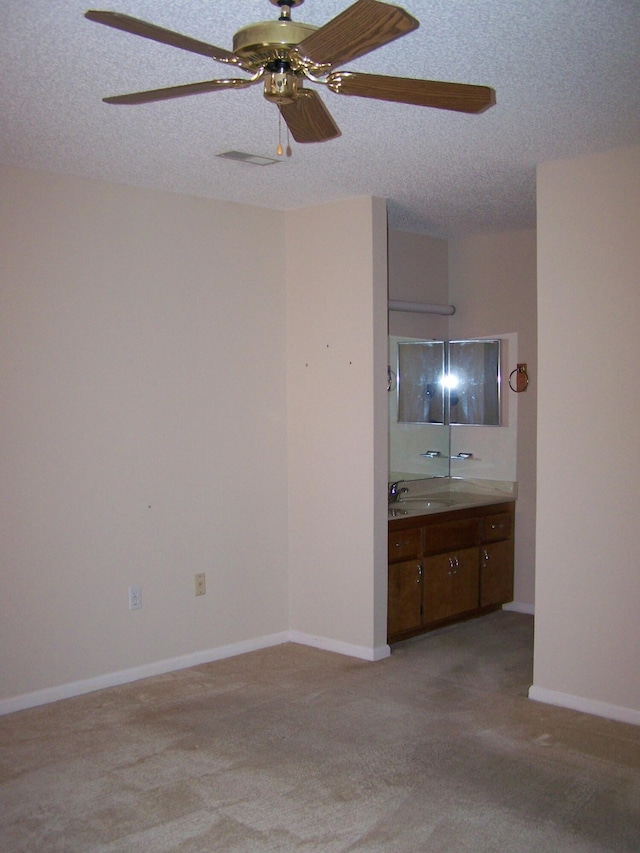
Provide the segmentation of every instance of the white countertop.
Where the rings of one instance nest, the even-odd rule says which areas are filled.
[[[486,505],[517,500],[517,483],[487,480],[468,480],[444,477],[418,480],[401,481],[401,487],[408,489],[408,493],[403,493],[397,501],[389,504],[388,513],[389,520],[423,515],[440,513],[463,508]]]

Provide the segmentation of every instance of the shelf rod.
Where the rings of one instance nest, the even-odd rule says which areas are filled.
[[[456,308],[452,305],[443,305],[415,302],[409,302],[397,300],[389,300],[388,306],[390,311],[400,312],[421,313],[426,313],[442,315],[454,315]]]

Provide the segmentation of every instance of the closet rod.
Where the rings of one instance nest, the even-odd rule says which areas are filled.
[[[456,308],[452,305],[441,305],[416,302],[408,302],[396,300],[389,300],[388,306],[390,311],[418,313],[426,313],[442,315],[454,315]]]

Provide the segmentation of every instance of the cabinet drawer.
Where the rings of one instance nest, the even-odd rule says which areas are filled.
[[[418,556],[421,550],[421,528],[412,528],[412,529],[396,531],[390,531],[388,538],[388,556],[389,562],[393,562],[407,559]]]
[[[429,525],[424,532],[424,555],[443,553],[450,550],[471,547],[479,543],[479,519],[472,518]]]
[[[482,519],[482,541],[487,542],[507,539],[512,536],[512,514],[507,512],[487,516]]]

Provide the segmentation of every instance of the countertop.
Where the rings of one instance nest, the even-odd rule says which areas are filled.
[[[388,505],[388,520],[448,512],[458,509],[515,501],[517,497],[517,483],[500,481],[482,480],[467,480],[445,477],[402,481],[400,486],[408,489],[408,493],[403,493],[397,501]]]

